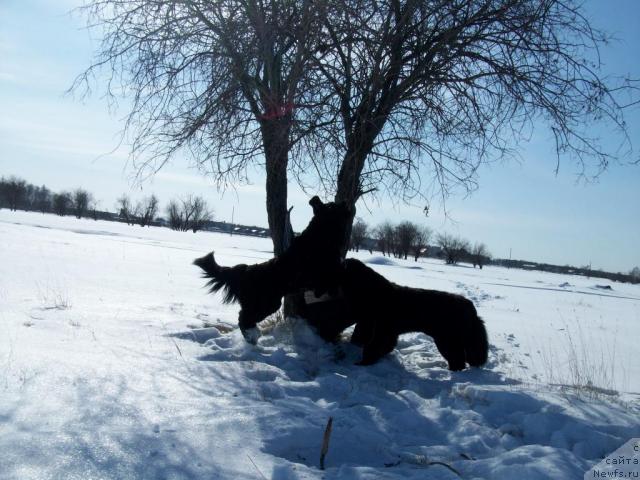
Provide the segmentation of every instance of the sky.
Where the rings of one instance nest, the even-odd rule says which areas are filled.
[[[163,205],[171,198],[190,193],[203,195],[214,209],[217,220],[266,226],[264,177],[257,171],[251,177],[251,184],[218,192],[214,183],[189,167],[189,158],[179,157],[153,177],[139,185],[124,146],[117,149],[127,102],[112,110],[100,95],[100,85],[88,100],[66,94],[75,77],[89,65],[98,43],[84,27],[84,19],[68,12],[80,2],[76,0],[0,0],[0,176],[18,176],[56,191],[83,187],[94,193],[101,209],[114,211],[116,198],[125,193],[136,199],[155,193]],[[577,182],[576,167],[566,158],[555,175],[556,159],[548,130],[537,129],[531,141],[518,147],[519,160],[482,166],[478,175],[479,188],[469,196],[460,191],[448,198],[445,205],[437,201],[431,204],[428,218],[423,213],[424,203],[404,204],[383,198],[359,201],[357,215],[372,227],[384,221],[410,220],[439,232],[450,232],[474,242],[484,242],[494,257],[583,266],[626,272],[640,265],[640,165],[614,164],[593,183]],[[606,72],[640,78],[640,3],[635,0],[595,1],[586,2],[586,11],[595,26],[615,35],[616,40],[600,51]],[[304,193],[291,182],[289,189],[289,204],[293,206],[292,221],[295,231],[303,230],[312,214],[307,202],[314,192]],[[640,108],[628,112],[627,119],[636,160],[640,155]]]

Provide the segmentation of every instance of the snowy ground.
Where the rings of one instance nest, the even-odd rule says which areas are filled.
[[[592,465],[633,437],[640,437],[640,359],[636,353],[640,330],[640,287],[602,280],[488,267],[481,271],[464,266],[450,267],[431,259],[416,263],[363,254],[355,255],[395,282],[462,293],[474,301],[488,328],[492,349],[487,368],[450,373],[428,337],[416,334],[403,336],[396,352],[372,368],[354,366],[360,351],[346,343],[337,347],[320,342],[304,325],[281,324],[264,334],[256,348],[246,344],[235,328],[237,305],[223,306],[217,297],[206,295],[198,270],[189,262],[214,248],[220,264],[256,263],[270,257],[270,240],[205,233],[194,234],[21,212],[0,211],[0,479],[335,479],[418,479],[479,478],[496,479],[581,478]],[[334,419],[325,472],[318,468],[323,432],[329,416]]]

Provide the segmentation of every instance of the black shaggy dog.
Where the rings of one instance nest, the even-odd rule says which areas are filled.
[[[224,291],[224,303],[230,303],[236,301],[240,304],[239,326],[246,340],[251,343],[256,343],[259,333],[256,327],[257,323],[278,310],[283,296],[305,289],[319,293],[329,290],[338,276],[341,269],[341,250],[347,225],[353,215],[345,203],[323,203],[316,195],[308,202],[312,207],[314,216],[304,231],[292,240],[290,247],[280,256],[265,262],[253,265],[239,264],[232,267],[218,266],[212,252],[192,262],[204,270],[204,276],[209,279],[210,292]]]
[[[446,292],[401,286],[391,282],[358,260],[346,259],[339,281],[342,296],[323,302],[307,303],[303,314],[324,339],[334,341],[341,331],[351,325],[356,324],[351,341],[363,347],[362,365],[371,365],[393,350],[401,333],[422,332],[432,337],[439,351],[447,361],[449,369],[455,371],[464,369],[466,364],[479,367],[487,362],[488,340],[484,322],[479,318],[472,302],[462,296]]]

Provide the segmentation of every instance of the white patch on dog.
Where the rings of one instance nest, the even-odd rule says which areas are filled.
[[[306,305],[310,304],[323,302],[327,301],[331,299],[331,297],[328,293],[323,295],[320,297],[316,297],[313,291],[309,290],[308,290],[304,292],[304,298]]]

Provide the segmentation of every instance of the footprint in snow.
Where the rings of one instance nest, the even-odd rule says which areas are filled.
[[[256,381],[265,382],[271,382],[276,380],[279,375],[275,372],[271,370],[246,370],[246,376],[251,379]]]
[[[207,345],[211,347],[215,346],[222,350],[226,350],[232,348],[234,343],[232,338],[226,336],[222,336],[224,337],[220,337],[212,339],[207,342]]]

